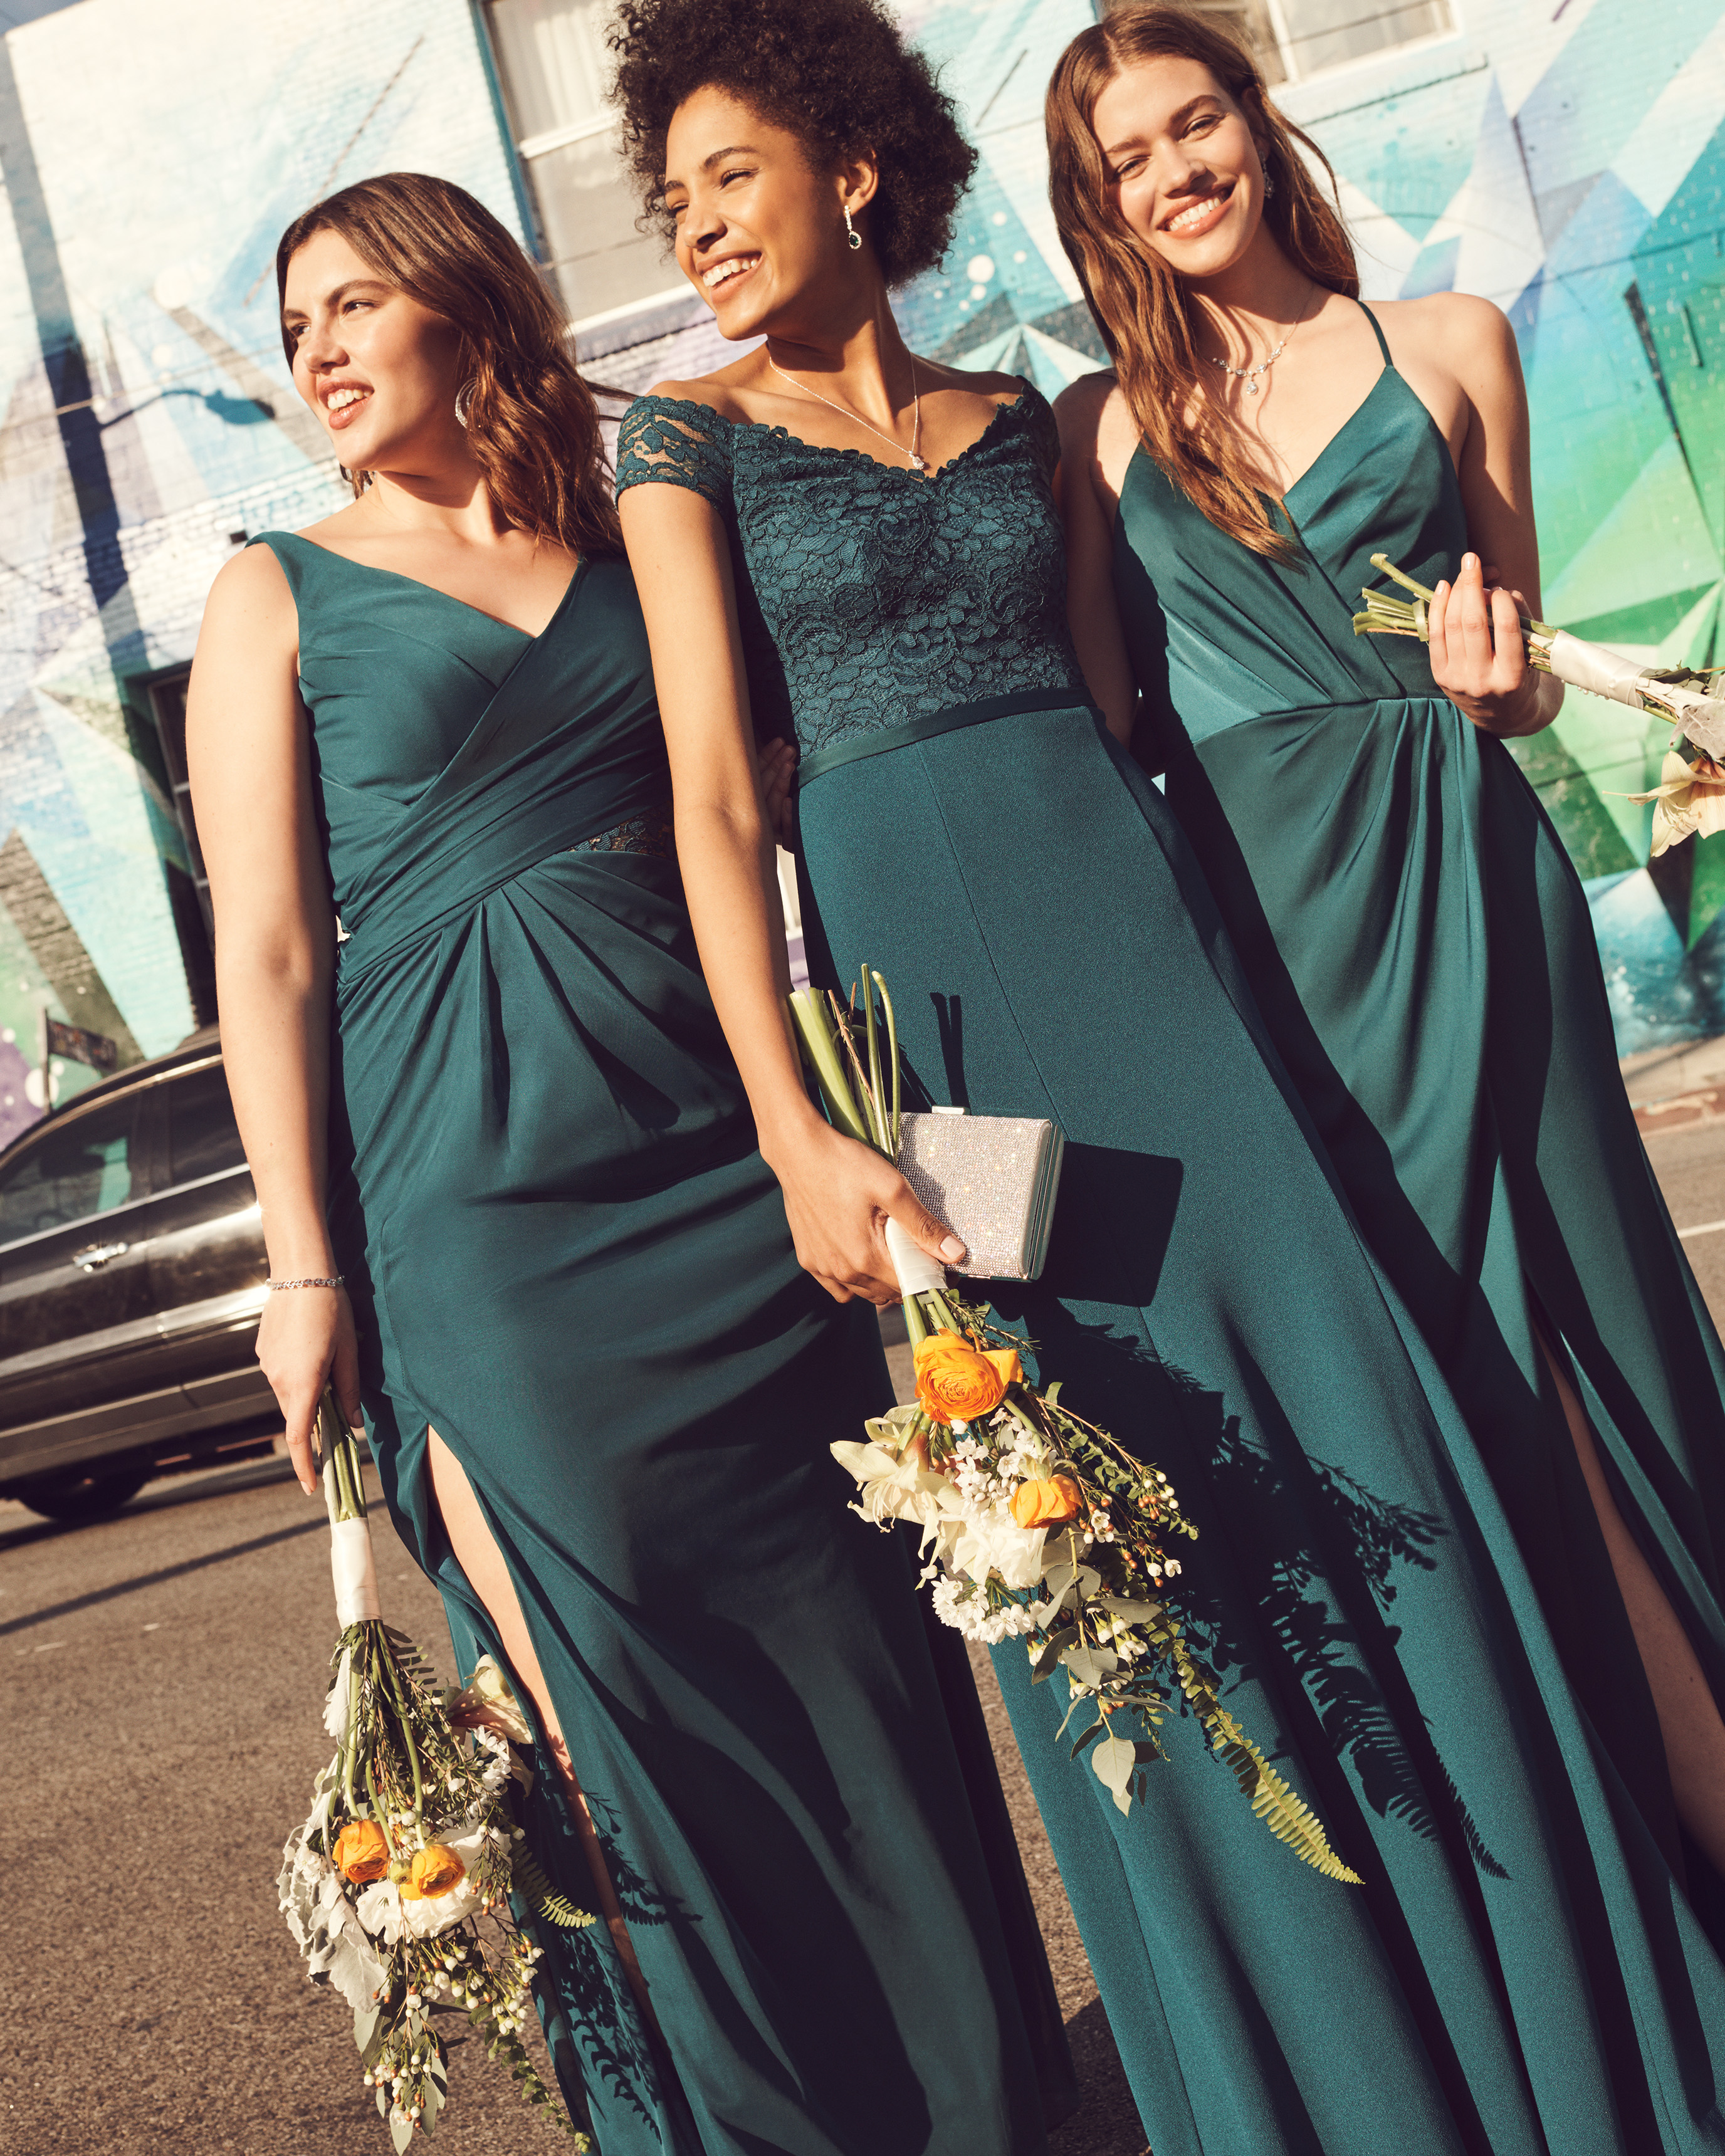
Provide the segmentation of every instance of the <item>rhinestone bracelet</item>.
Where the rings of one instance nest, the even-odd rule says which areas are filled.
[[[272,1291],[305,1288],[325,1288],[339,1289],[345,1285],[345,1276],[338,1275],[331,1278],[311,1277],[286,1280],[270,1280],[266,1284],[269,1290]]]

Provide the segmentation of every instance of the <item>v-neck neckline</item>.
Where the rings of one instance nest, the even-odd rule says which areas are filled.
[[[1360,402],[1342,422],[1298,477],[1282,490],[1279,501],[1286,507],[1307,481],[1312,477],[1375,402],[1385,382],[1396,376],[1398,371],[1387,361]],[[1279,498],[1260,489],[1271,501]]]
[[[300,534],[292,535],[304,545],[347,567],[389,578],[431,594],[505,632],[518,637],[529,646],[539,644],[548,635],[562,617],[588,566],[587,556],[578,557],[576,566],[552,613],[540,631],[531,633],[423,579],[349,557]]]

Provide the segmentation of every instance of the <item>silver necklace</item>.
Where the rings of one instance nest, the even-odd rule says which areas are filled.
[[[913,399],[913,428],[911,445],[907,452],[892,438],[860,417],[856,413],[815,391],[778,366],[768,351],[766,354],[768,366],[792,385],[870,432],[900,454],[907,454],[911,469],[920,473],[927,471],[927,460],[920,454],[920,394],[916,388],[914,356],[911,356]]]
[[[1303,311],[1265,358],[1255,366],[1244,368],[1233,367],[1223,360],[1205,354],[1210,362],[1228,375],[1243,380],[1245,387],[1244,393],[1255,396],[1260,394],[1260,384],[1257,377],[1267,372],[1274,364],[1304,319]]]

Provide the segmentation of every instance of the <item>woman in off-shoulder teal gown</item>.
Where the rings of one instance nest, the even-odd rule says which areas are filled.
[[[804,935],[815,977],[842,988],[865,959],[890,979],[907,1063],[923,1095],[980,1112],[1053,1116],[1070,1141],[1046,1273],[1036,1286],[989,1285],[997,1309],[1028,1328],[1044,1378],[1167,1470],[1201,1533],[1185,1565],[1186,1610],[1229,1678],[1230,1704],[1278,1756],[1366,1884],[1347,1889],[1304,1869],[1252,1819],[1224,1770],[1178,1726],[1130,1817],[1058,1737],[1060,1685],[1032,1686],[1020,1643],[993,1650],[1019,1744],[1156,2156],[1378,2156],[1392,2147],[1498,2156],[1631,2156],[1609,2046],[1644,2054],[1659,2092],[1629,2114],[1650,2131],[1725,2038],[1725,1976],[1689,1916],[1649,1885],[1653,1855],[1592,1743],[1481,1454],[1412,1323],[1368,1254],[1258,1013],[1191,850],[1158,792],[1111,740],[1087,696],[1065,628],[1052,414],[1028,388],[968,450],[929,477],[667,397],[638,399],[621,430],[619,487],[670,484],[713,502],[728,533],[757,724],[796,732]],[[1697,2008],[1667,2020],[1656,1974],[1676,1953]],[[1643,2147],[1725,2147],[1714,2129]]]
[[[1182,1584],[1247,1725],[1273,1743],[1366,1885],[1343,1890],[1301,1868],[1247,1815],[1226,1774],[1178,1730],[1130,1818],[1058,1738],[1057,1685],[1033,1688],[1019,1643],[993,1651],[1025,1762],[1157,2155],[1465,2149],[1485,2156],[1601,2156],[1725,2147],[1693,2085],[1725,2047],[1725,1978],[1593,1732],[1481,1449],[1358,1235],[1246,987],[1204,880],[1168,810],[1089,706],[1065,628],[1051,414],[1028,388],[966,453],[929,479],[672,398],[639,399],[624,422],[619,483],[690,487],[718,506],[729,531],[757,722],[796,728],[804,935],[816,976],[842,987],[865,958],[890,978],[907,1060],[924,1094],[984,1112],[1052,1116],[1070,1140],[1047,1273],[1035,1287],[990,1285],[996,1308],[1027,1326],[1045,1378],[1168,1470],[1201,1532]]]

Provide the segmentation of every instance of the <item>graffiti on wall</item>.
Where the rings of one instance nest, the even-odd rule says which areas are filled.
[[[208,583],[233,550],[261,529],[310,522],[341,498],[320,434],[291,394],[274,321],[271,248],[287,219],[329,187],[373,172],[415,167],[459,180],[526,236],[531,219],[475,12],[466,0],[384,0],[358,16],[330,1],[84,0],[0,38],[0,1143],[41,1111],[33,1046],[39,1010],[116,1040],[124,1057],[161,1052],[201,1015],[195,877],[159,732],[161,681],[189,659]],[[1370,298],[1461,289],[1492,297],[1515,322],[1529,387],[1547,617],[1632,652],[1700,665],[1725,660],[1721,592],[1725,504],[1725,0],[1449,0],[1450,28],[1276,88],[1336,166]],[[947,262],[897,296],[911,343],[956,364],[1024,374],[1050,395],[1103,359],[1047,208],[1041,96],[1058,50],[1095,18],[1091,0],[905,0],[901,18],[939,67],[980,155]],[[1655,776],[1666,733],[1636,715],[1572,692],[1554,728],[1516,749],[1588,883],[1623,1049],[1725,1029],[1725,834],[1648,865],[1649,812],[1625,799]],[[706,371],[733,355],[668,264],[660,297],[583,329],[582,357],[624,388]],[[53,1081],[67,1095],[94,1075],[68,1065]]]
[[[321,431],[291,393],[275,320],[272,248],[290,217],[331,187],[379,169],[429,167],[470,186],[518,232],[525,229],[471,11],[464,0],[388,0],[359,15],[328,0],[249,5],[241,18],[220,0],[85,0],[0,39],[0,1143],[42,1111],[39,1011],[115,1039],[124,1061],[163,1051],[192,1030],[200,1010],[195,878],[159,733],[152,683],[189,660],[205,593],[221,564],[255,531],[311,522],[342,499]],[[69,1097],[97,1074],[71,1062],[49,1072],[56,1098]]]

